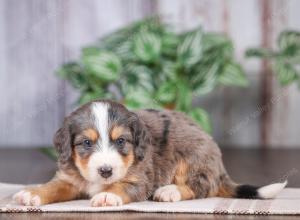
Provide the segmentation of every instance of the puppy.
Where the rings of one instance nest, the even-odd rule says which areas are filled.
[[[215,197],[257,198],[262,199],[274,197],[285,187],[286,183],[279,183],[266,186],[260,188],[248,185],[240,185],[233,182],[227,174],[222,162],[221,153],[217,145],[211,137],[207,134],[192,120],[182,113],[173,111],[148,109],[134,112],[127,110],[123,105],[107,100],[99,100],[84,105],[65,118],[63,125],[55,134],[54,143],[59,155],[58,164],[58,170],[54,178],[47,183],[36,187],[28,188],[14,195],[14,199],[18,204],[37,206],[51,203],[67,201],[82,198],[91,198],[91,206],[115,206],[150,199],[162,202],[173,202],[198,198]]]

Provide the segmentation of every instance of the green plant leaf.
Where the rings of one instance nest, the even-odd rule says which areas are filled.
[[[176,109],[180,111],[184,111],[185,112],[191,108],[192,102],[192,92],[190,88],[185,82],[178,80],[176,84],[177,90]]]
[[[157,16],[152,16],[154,17],[149,17],[135,22],[103,37],[99,40],[98,46],[103,49],[111,51],[118,47],[125,42],[129,40],[130,41],[138,33],[142,30],[151,32],[155,33],[159,35],[163,33],[166,29],[166,25],[161,22],[159,17]]]
[[[278,44],[281,51],[291,51],[289,52],[295,51],[300,49],[300,32],[292,31],[283,31],[279,36],[278,40]]]
[[[155,96],[158,101],[162,103],[166,104],[174,102],[176,97],[177,89],[176,85],[171,81],[165,81],[159,88]]]
[[[220,75],[218,79],[219,82],[225,85],[232,86],[239,86],[244,87],[248,85],[248,81],[242,68],[238,63],[230,62],[232,63],[226,63],[221,74]]]
[[[46,155],[51,159],[54,161],[57,161],[58,157],[58,154],[56,150],[54,150],[56,149],[52,147],[48,147],[46,148],[40,148],[40,151]]]
[[[83,90],[87,88],[88,86],[87,79],[84,71],[80,65],[81,64],[79,64],[75,62],[69,62],[71,63],[67,63],[61,66],[57,71],[58,76],[59,76],[64,79],[69,80],[73,87],[79,89]]]
[[[120,76],[121,68],[121,63],[118,57],[114,54],[110,52],[105,51],[101,51],[92,50],[88,51],[83,51],[82,61],[88,73],[92,74],[105,82],[110,82],[115,80]]]
[[[194,31],[187,33],[184,37],[182,41],[178,46],[177,55],[178,53],[178,59],[181,64],[185,67],[190,67],[197,63],[197,62],[201,60],[203,52],[202,36],[203,36],[202,30],[203,29],[199,28]]]
[[[273,71],[276,75],[281,85],[284,86],[288,85],[295,81],[299,81],[299,74],[297,71],[298,66],[300,62],[300,32],[287,30],[280,33],[277,41],[279,49],[279,51],[273,51],[268,49],[260,48],[254,48],[247,50],[246,55],[251,56],[256,56],[260,57],[267,58],[272,61],[276,61],[272,63]]]
[[[291,63],[298,64],[300,63],[300,32],[292,31],[283,31],[280,35],[278,39],[278,44],[281,51],[280,52],[281,58],[282,58],[289,59],[287,60]]]
[[[130,109],[151,108],[157,108],[159,105],[152,96],[148,92],[143,89],[139,88],[132,88],[128,90],[124,100],[124,104]]]
[[[171,59],[176,59],[177,48],[178,44],[180,41],[179,37],[174,33],[172,32],[167,32],[162,35],[162,53],[166,56],[171,57]]]
[[[179,65],[178,64],[178,63],[170,61],[163,61],[162,70],[162,71],[161,75],[165,77],[160,78],[162,79],[162,83],[164,83],[164,81],[168,80],[175,81],[177,78],[177,70]]]
[[[299,80],[299,77],[295,68],[289,63],[287,63],[282,60],[278,59],[276,63],[275,61],[275,71],[279,81],[282,86],[285,86],[290,84],[295,81]]]
[[[148,63],[152,63],[159,59],[161,51],[161,39],[156,34],[149,32],[145,31],[141,31],[135,36],[134,43],[134,51],[137,57],[143,61]]]
[[[137,57],[133,51],[133,42],[131,39],[119,44],[119,46],[114,48],[112,51],[121,59],[125,62],[136,61],[137,59]]]
[[[224,45],[224,44],[228,44],[229,41],[230,43],[230,39],[224,35],[219,33],[204,33],[203,36],[203,49],[204,51],[209,50],[212,48],[218,47]]]
[[[189,113],[189,114],[206,132],[211,133],[212,130],[210,118],[208,113],[204,110],[200,108],[193,108]]]
[[[153,71],[146,66],[142,65],[138,65],[133,63],[129,63],[124,67],[124,71],[122,79],[120,79],[120,84],[122,87],[123,93],[126,94],[128,89],[137,88],[137,87],[143,89],[149,93],[152,93],[154,90],[154,86],[152,80]]]
[[[81,49],[81,52],[83,57],[92,56],[98,56],[100,52],[100,49],[98,47],[94,46],[88,46],[90,47],[85,47]]]
[[[211,75],[204,80],[206,81],[203,81],[201,86],[196,87],[193,92],[195,93],[193,94],[200,96],[210,93],[216,86],[218,81],[216,80],[218,79],[216,75]]]
[[[79,99],[79,104],[85,104],[91,101],[99,99],[109,99],[113,98],[111,94],[102,90],[100,86],[99,89],[96,91],[87,91],[82,94]]]
[[[200,63],[196,66],[195,71],[195,75],[194,73],[191,79],[191,82],[193,86],[194,93],[197,95],[202,95],[206,94],[210,92],[214,89],[217,84],[217,80],[218,76],[217,75],[219,70],[220,64],[217,62],[214,62],[210,63]]]
[[[247,58],[248,57],[259,57],[263,58],[268,57],[273,57],[277,55],[273,53],[270,49],[262,48],[249,48],[251,49],[247,49],[245,54]]]
[[[227,58],[229,59],[233,57],[234,53],[234,49],[232,41],[226,36],[222,34],[218,33],[204,33],[203,36],[203,49],[204,53],[203,57],[207,60],[212,60],[212,59],[216,60]],[[213,56],[210,58],[206,56],[208,56]]]
[[[280,34],[277,41],[278,45],[280,51],[274,51],[270,49],[264,48],[253,48],[247,49],[245,55],[248,57],[256,57],[267,58],[271,58],[271,59],[280,57],[283,58],[288,58],[290,62],[296,62],[294,63],[300,62],[300,32],[294,31],[284,31],[280,33]]]

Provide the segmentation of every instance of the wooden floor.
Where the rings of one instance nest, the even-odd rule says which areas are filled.
[[[288,177],[289,181],[289,187],[300,187],[300,150],[270,150],[266,151],[258,150],[243,150],[227,149],[223,151],[224,162],[229,173],[235,181],[242,183],[248,183],[257,185],[261,185],[282,180]],[[50,179],[54,173],[56,168],[56,164],[37,150],[18,150],[6,149],[0,151],[0,182],[9,182],[26,184],[44,182]],[[125,212],[120,213],[54,213],[32,214],[0,214],[0,220],[12,220],[21,219],[32,220],[39,219],[43,220],[72,219],[77,220],[126,219],[216,219],[253,219],[257,220],[264,219],[300,219],[300,216],[243,216],[221,215],[180,214],[146,213]]]

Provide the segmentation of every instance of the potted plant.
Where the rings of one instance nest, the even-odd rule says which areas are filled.
[[[299,70],[300,64],[300,32],[288,30],[281,32],[277,40],[277,49],[275,50],[264,48],[251,48],[246,51],[246,57],[257,57],[261,58],[268,59],[272,62],[272,66],[275,73],[281,85],[284,86],[288,85],[294,82],[298,83],[300,88],[300,74]]]
[[[248,82],[240,65],[234,58],[234,48],[230,39],[222,34],[204,32],[201,27],[187,32],[179,33],[174,32],[170,26],[164,23],[157,17],[152,17],[132,24],[102,38],[93,45],[82,49],[82,53],[79,60],[65,64],[57,71],[59,75],[70,82],[76,89],[80,90],[80,104],[99,98],[107,98],[117,100],[121,102],[131,109],[140,108],[166,108],[185,112],[201,125],[204,130],[211,132],[210,120],[206,111],[198,107],[192,106],[192,98],[201,96],[210,92],[220,84],[228,86],[246,86]]]
[[[232,42],[229,38],[222,34],[206,32],[200,27],[193,30],[181,33],[177,33],[172,30],[171,26],[164,23],[157,17],[151,17],[132,24],[100,39],[94,44],[82,49],[80,60],[67,63],[61,66],[58,71],[59,76],[69,81],[80,92],[79,105],[96,99],[105,98],[116,100],[126,105],[129,109],[144,108],[165,108],[184,112],[191,116],[206,132],[211,132],[211,125],[208,113],[201,108],[192,105],[193,98],[202,96],[210,92],[220,85],[246,87],[248,83],[241,65],[234,59],[234,47]],[[55,151],[47,148],[42,151],[55,159]]]

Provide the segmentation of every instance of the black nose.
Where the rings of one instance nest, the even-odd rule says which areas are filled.
[[[103,165],[105,166],[100,167],[98,170],[99,173],[102,177],[107,178],[111,176],[112,174],[112,167],[108,165]]]

